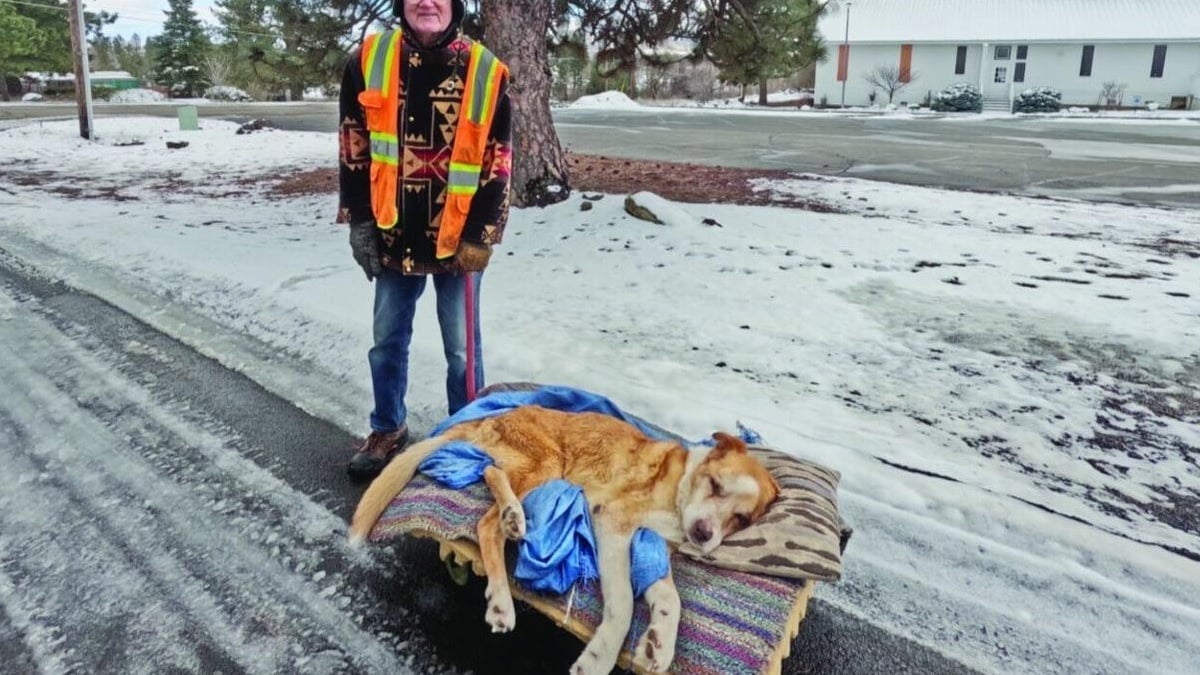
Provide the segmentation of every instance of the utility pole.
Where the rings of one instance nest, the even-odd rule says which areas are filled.
[[[79,111],[80,133],[82,138],[91,140],[93,135],[92,120],[92,100],[90,88],[90,77],[82,0],[68,0],[68,16],[74,67],[76,96]]]
[[[844,55],[844,76],[842,80],[841,95],[841,107],[845,109],[845,102],[846,84],[850,75],[849,63],[850,65],[850,48],[848,39],[850,20],[850,14],[852,2],[848,1],[845,3],[846,15],[845,28],[843,45]]]

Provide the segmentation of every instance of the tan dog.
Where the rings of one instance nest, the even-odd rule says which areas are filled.
[[[352,542],[362,541],[394,497],[410,481],[421,461],[452,439],[475,444],[496,461],[483,474],[496,502],[478,522],[477,531],[487,578],[485,619],[495,633],[513,630],[516,616],[505,564],[504,539],[519,540],[525,535],[525,517],[521,500],[529,491],[556,478],[581,486],[592,511],[604,612],[602,622],[570,672],[576,675],[607,674],[613,668],[632,621],[634,602],[630,573],[630,543],[639,526],[652,529],[676,546],[686,538],[706,553],[717,547],[726,536],[756,521],[778,495],[778,486],[768,471],[747,453],[744,442],[720,431],[714,435],[715,447],[697,446],[689,450],[676,442],[650,440],[632,425],[604,414],[564,412],[526,405],[498,416],[456,425],[443,434],[417,443],[392,460],[361,498],[349,529]],[[635,649],[635,664],[652,672],[665,672],[673,660],[681,603],[670,573],[644,593],[651,610],[650,624]]]

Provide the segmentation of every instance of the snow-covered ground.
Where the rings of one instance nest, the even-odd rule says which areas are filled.
[[[846,212],[825,214],[779,208],[676,204],[666,226],[627,217],[620,195],[605,196],[584,212],[579,196],[547,209],[516,210],[484,282],[483,322],[488,379],[565,383],[603,393],[633,412],[694,438],[742,421],[778,447],[842,471],[841,507],[856,531],[846,555],[845,579],[817,590],[828,602],[984,670],[1000,672],[1196,672],[1200,660],[1200,213],[953,192],[836,178],[802,176],[760,185],[760,189],[826,200]],[[80,141],[73,121],[0,130],[0,247],[36,266],[40,249],[63,258],[48,272],[110,300],[351,431],[362,433],[371,399],[365,356],[370,340],[371,288],[350,258],[345,229],[334,224],[334,195],[287,197],[270,193],[262,177],[332,165],[337,152],[334,135],[275,131],[236,136],[236,124],[204,120],[202,132],[179,132],[173,119],[98,119],[98,143]],[[431,427],[443,411],[442,362],[431,301],[418,312],[410,397],[417,431]],[[299,370],[328,382],[318,393],[294,385]],[[271,360],[242,347],[248,338],[271,348]],[[220,329],[197,331],[185,317],[195,314]],[[164,140],[189,140],[184,150],[166,151]],[[0,582],[0,601],[15,591]]]

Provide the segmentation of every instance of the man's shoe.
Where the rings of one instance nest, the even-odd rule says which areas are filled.
[[[394,454],[404,447],[408,437],[408,429],[406,425],[393,432],[372,432],[359,449],[352,457],[347,468],[349,475],[356,478],[374,478],[383,470]]]

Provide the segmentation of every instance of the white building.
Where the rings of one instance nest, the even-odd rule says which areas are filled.
[[[887,93],[868,83],[865,76],[879,66],[895,66],[910,83],[896,94],[895,102],[922,103],[928,92],[936,92],[957,81],[977,85],[990,107],[1007,108],[1013,95],[1031,87],[1048,86],[1063,92],[1063,105],[1122,105],[1133,108],[1155,101],[1161,108],[1200,107],[1200,0],[837,0],[821,20],[819,26],[831,56],[816,69],[816,100],[833,106],[844,105],[868,105],[870,92],[877,91],[876,103],[887,103]],[[1117,100],[1100,100],[1106,82],[1124,86]]]

